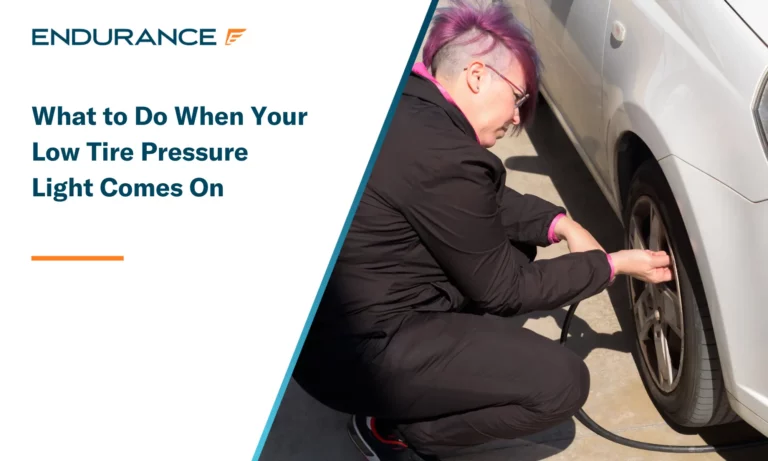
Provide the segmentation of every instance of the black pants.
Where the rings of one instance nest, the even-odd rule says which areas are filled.
[[[307,392],[328,406],[342,412],[367,415],[396,422],[409,444],[422,454],[448,456],[460,448],[478,445],[497,439],[512,439],[539,432],[563,422],[574,415],[587,399],[590,382],[588,369],[580,358],[556,342],[529,331],[510,319],[465,313],[415,313],[408,317],[393,337],[337,341],[309,335],[293,377]]]

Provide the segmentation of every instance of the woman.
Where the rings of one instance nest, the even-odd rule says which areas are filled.
[[[656,284],[672,278],[666,253],[631,250],[607,254],[587,231],[566,215],[565,210],[533,196],[520,194],[505,186],[506,171],[500,160],[487,150],[510,129],[517,132],[532,116],[537,95],[537,56],[531,42],[503,4],[474,8],[459,3],[436,16],[423,53],[423,64],[417,64],[410,76],[293,376],[306,391],[335,410],[354,414],[349,429],[354,441],[370,460],[439,459],[461,449],[497,439],[511,439],[542,431],[571,417],[584,404],[589,392],[589,372],[581,359],[557,343],[514,325],[507,317],[528,312],[561,308],[602,292],[620,273]],[[564,239],[572,253],[561,257],[533,262],[537,246],[546,246]]]

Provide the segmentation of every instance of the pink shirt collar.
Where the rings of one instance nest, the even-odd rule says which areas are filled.
[[[446,100],[454,105],[461,110],[454,100],[448,92],[434,77],[428,70],[425,65],[421,62],[414,64],[412,71],[418,75],[425,78],[433,83],[437,88]],[[479,138],[475,132],[475,136],[478,142],[480,142]]]

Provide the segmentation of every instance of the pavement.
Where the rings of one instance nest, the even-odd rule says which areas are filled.
[[[719,444],[760,438],[758,433],[742,423],[686,435],[670,428],[653,405],[643,386],[632,355],[632,325],[624,280],[618,280],[608,290],[581,303],[571,328],[568,346],[584,358],[591,372],[592,388],[584,410],[599,424],[624,437],[646,442],[689,445]],[[523,193],[530,193],[565,207],[571,216],[592,232],[607,251],[619,249],[622,242],[622,226],[542,98],[534,125],[518,137],[502,139],[492,150],[506,165],[508,172],[507,185]],[[574,419],[543,433],[520,440],[497,442],[462,454],[450,461],[497,461],[505,460],[534,461],[598,460],[655,461],[685,459],[690,461],[721,460],[731,461],[768,459],[768,447],[746,451],[683,455],[646,452],[621,446],[594,434]],[[349,440],[345,427],[349,415],[335,412],[314,400],[292,381],[283,400],[259,461],[360,461],[362,457]],[[530,315],[519,319],[523,326],[554,340],[559,338],[565,309],[543,315]],[[567,244],[561,243],[539,251],[539,260],[568,253]]]

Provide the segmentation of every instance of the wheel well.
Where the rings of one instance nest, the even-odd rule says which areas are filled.
[[[648,160],[656,159],[650,149],[640,137],[632,132],[627,132],[622,135],[617,143],[617,172],[620,197],[621,202],[619,207],[624,207],[631,182],[636,172],[640,166]]]

